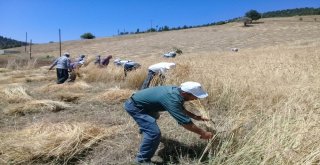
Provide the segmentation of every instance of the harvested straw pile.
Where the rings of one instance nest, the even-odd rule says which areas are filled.
[[[17,86],[4,87],[0,88],[0,96],[1,100],[10,103],[18,103],[28,101],[32,99],[33,98],[29,95],[27,93],[25,88],[19,85]]]
[[[62,102],[50,100],[33,100],[22,104],[12,105],[11,105],[6,109],[4,111],[5,114],[23,114],[41,112],[51,111],[54,112],[59,111],[67,108],[70,107],[70,106]]]
[[[134,91],[132,90],[126,89],[113,88],[109,89],[105,92],[99,95],[99,96],[94,99],[102,102],[113,103],[118,103],[123,101],[127,99],[131,96]]]
[[[76,93],[67,93],[62,91],[62,92],[56,94],[55,97],[56,97],[60,100],[65,102],[69,102],[76,103],[80,98],[84,96],[84,94]]]
[[[9,69],[5,68],[0,68],[0,73],[2,73],[10,71]]]
[[[104,82],[106,83],[117,82],[117,83],[123,80],[124,78],[124,74],[123,67],[118,67],[111,64],[105,67],[99,67],[95,65],[92,64],[84,68],[83,69],[84,80],[87,82]]]
[[[45,85],[37,89],[36,91],[41,92],[49,92],[66,91],[73,91],[71,92],[81,91],[92,87],[85,82],[83,81],[78,81],[73,83],[56,84],[51,84]]]
[[[93,144],[106,137],[114,135],[119,131],[119,126],[113,126],[108,128],[104,128],[88,123],[58,123],[54,124],[50,123],[37,123],[21,130],[0,134],[0,164],[28,164],[37,163],[64,164],[68,164],[68,162],[86,149],[90,148]]]

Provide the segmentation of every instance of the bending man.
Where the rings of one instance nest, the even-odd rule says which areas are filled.
[[[164,74],[170,69],[174,68],[177,65],[174,63],[163,62],[159,63],[149,66],[148,70],[148,74],[141,87],[140,90],[145,89],[149,87],[150,83],[154,77],[154,76],[159,75],[161,83],[162,82],[163,82],[165,78]]]
[[[204,91],[199,83],[195,82],[186,82],[182,83],[180,87],[176,86],[160,86],[146,89],[139,91],[130,97],[124,104],[125,110],[129,113],[139,126],[140,130],[143,134],[143,139],[141,144],[140,149],[136,157],[137,163],[145,163],[151,162],[151,159],[157,149],[160,142],[161,133],[156,121],[159,117],[159,111],[168,111],[171,116],[182,126],[186,129],[200,135],[200,139],[211,139],[213,136],[213,134],[202,129],[197,126],[192,122],[191,118],[195,120],[207,121],[208,119],[196,115],[186,110],[183,105],[185,101],[189,101],[194,100],[200,98],[204,98],[209,95]]]

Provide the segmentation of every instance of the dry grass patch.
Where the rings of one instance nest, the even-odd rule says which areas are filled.
[[[10,71],[10,69],[4,68],[0,68],[0,73],[2,73]]]
[[[91,88],[91,86],[85,82],[83,81],[77,81],[73,83],[67,83],[67,82],[63,84],[55,84],[51,83],[43,86],[35,90],[38,92],[44,92],[42,93],[49,92],[66,91],[76,92],[78,91],[82,91],[86,89]]]
[[[76,159],[76,155],[81,153],[102,139],[117,134],[120,126],[114,126],[107,128],[102,127],[89,123],[36,123],[22,130],[19,130],[6,133],[0,133],[0,160],[1,164],[28,164],[46,162],[54,164],[67,164],[72,159]]]
[[[113,88],[109,89],[105,92],[99,95],[95,98],[93,99],[95,100],[103,102],[111,103],[115,103],[114,104],[122,102],[127,99],[132,95],[134,91],[129,89],[122,89],[116,88]]]
[[[27,93],[25,88],[23,86],[19,85],[11,85],[13,86],[5,87],[0,87],[0,95],[1,101],[2,101],[10,103],[18,103],[28,101],[32,99],[32,97]]]
[[[134,70],[127,73],[128,74],[126,78],[125,77],[124,87],[132,89],[140,89],[141,85],[142,87],[143,82],[145,79],[147,75],[147,70],[145,69],[136,69],[138,70]]]
[[[84,72],[83,76],[85,81],[90,82],[106,82],[104,83],[118,82],[122,81],[124,78],[124,74],[123,67],[119,67],[115,66],[111,63],[106,67],[101,67],[101,68],[95,65],[89,65],[86,67],[80,69]]]
[[[76,103],[80,98],[84,96],[84,94],[78,93],[71,93],[61,92],[56,94],[55,93],[55,97],[56,97],[60,100],[65,102],[69,102]]]
[[[23,114],[41,112],[45,112],[50,111],[54,112],[66,109],[66,108],[71,107],[67,104],[62,102],[50,100],[33,100],[22,104],[12,105],[8,106],[4,111],[5,114]]]

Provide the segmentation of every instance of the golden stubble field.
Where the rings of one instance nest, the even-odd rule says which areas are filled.
[[[231,23],[225,25],[166,32],[77,41],[63,42],[63,51],[71,52],[71,58],[83,53],[92,58],[97,54],[114,56],[133,60],[142,64],[142,68],[129,73],[128,77],[124,78],[122,69],[111,65],[106,68],[98,69],[91,63],[80,69],[81,75],[75,83],[59,85],[55,84],[55,71],[47,72],[48,66],[33,65],[49,56],[57,56],[59,51],[57,43],[32,46],[35,59],[20,65],[10,59],[6,68],[0,68],[0,164],[132,164],[141,136],[135,123],[124,111],[122,105],[126,98],[139,88],[147,72],[147,67],[152,64],[164,61],[176,62],[178,67],[168,73],[166,84],[178,85],[188,80],[200,82],[209,93],[209,97],[201,101],[201,105],[187,103],[186,107],[199,114],[205,113],[213,120],[214,124],[194,122],[204,128],[208,125],[212,126],[216,133],[214,139],[208,142],[200,140],[198,136],[183,129],[166,113],[162,113],[158,123],[162,131],[162,141],[154,159],[159,164],[320,164],[320,88],[320,22],[314,22],[314,17],[320,20],[319,16],[308,16],[299,21],[300,17],[263,19],[250,27],[244,28],[241,23]],[[174,59],[162,59],[161,54],[170,50],[175,46],[184,52]],[[239,52],[231,52],[233,46],[239,48]],[[26,55],[22,54],[14,56],[18,59]],[[24,48],[15,48],[23,52]],[[2,61],[8,57],[0,57]]]

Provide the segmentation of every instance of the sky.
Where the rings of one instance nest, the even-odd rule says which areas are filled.
[[[55,42],[59,42],[59,29],[61,29],[61,41],[75,40],[79,40],[82,34],[89,32],[98,38],[105,37],[110,37],[118,34],[118,31],[123,32],[134,32],[138,29],[143,32],[151,27],[155,28],[164,26],[175,27],[187,25],[192,26],[227,20],[238,17],[244,16],[246,12],[253,9],[261,13],[271,11],[307,7],[320,7],[320,0],[0,0],[0,35],[9,38],[24,41],[28,32],[28,43],[31,38],[33,43],[47,43],[51,41]]]

